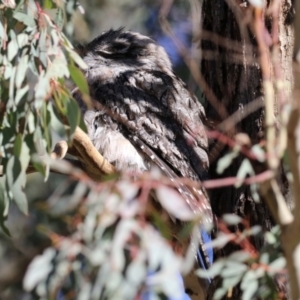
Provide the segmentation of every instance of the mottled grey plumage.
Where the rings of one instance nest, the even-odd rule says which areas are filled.
[[[197,98],[187,90],[186,86],[173,72],[170,61],[165,51],[151,39],[140,34],[121,30],[111,30],[102,34],[87,45],[78,50],[88,66],[85,74],[95,106],[95,110],[85,111],[85,119],[91,139],[96,147],[107,160],[115,165],[118,170],[130,170],[142,172],[148,169],[153,162],[168,176],[173,179],[179,176],[197,180],[205,179],[208,167],[207,138],[202,121],[205,117],[204,110]],[[208,221],[212,221],[211,208],[207,197],[203,190],[192,191],[183,185],[178,183],[178,189],[195,212],[206,212]]]

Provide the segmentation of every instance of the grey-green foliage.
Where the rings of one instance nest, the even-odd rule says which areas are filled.
[[[54,218],[60,217],[69,229],[65,237],[58,232],[53,232],[43,224],[35,224],[50,239],[52,247],[48,247],[43,254],[34,258],[29,267],[23,282],[25,291],[32,292],[40,299],[56,299],[58,294],[75,295],[75,299],[133,299],[144,290],[150,289],[154,300],[161,294],[172,297],[177,296],[181,287],[178,283],[178,276],[183,271],[189,271],[194,261],[194,251],[197,247],[199,235],[195,234],[195,243],[184,259],[174,253],[171,246],[158,231],[170,232],[169,228],[164,231],[164,223],[157,214],[155,221],[158,223],[156,228],[147,222],[144,215],[148,195],[139,192],[142,185],[134,184],[125,179],[96,184],[80,171],[76,171],[64,162],[59,162],[60,167],[68,169],[77,184],[73,194],[63,195],[57,190],[48,203],[56,202],[58,205],[47,207]],[[75,5],[74,1],[36,1],[30,0],[17,2],[3,0],[0,7],[1,21],[0,25],[1,41],[0,71],[1,79],[0,125],[1,157],[1,164],[3,168],[3,185],[0,190],[0,223],[5,231],[4,220],[8,213],[9,204],[12,199],[23,213],[28,214],[27,198],[23,190],[26,183],[26,169],[30,163],[46,178],[49,168],[38,158],[47,155],[52,149],[51,133],[55,130],[61,134],[63,139],[70,140],[76,127],[81,124],[80,110],[66,85],[66,79],[71,78],[84,95],[88,93],[88,88],[83,75],[77,66],[84,70],[85,64],[76,53],[62,30],[63,25],[71,34],[69,20]],[[195,230],[199,230],[199,216],[195,216],[182,200],[172,189],[160,186],[157,190],[157,197],[166,211],[174,217],[192,224],[183,229],[182,237],[187,236]],[[163,200],[173,198],[172,207]],[[59,200],[53,201],[56,196]]]
[[[74,295],[74,299],[135,299],[136,296],[148,291],[152,295],[150,299],[158,299],[159,294],[175,299],[181,292],[182,287],[178,283],[178,276],[194,256],[193,251],[189,257],[184,258],[175,254],[170,245],[151,224],[146,223],[142,213],[145,209],[146,202],[142,199],[145,195],[139,193],[140,184],[134,184],[128,179],[124,178],[116,181],[113,180],[97,186],[93,182],[78,183],[76,191],[67,203],[72,207],[72,202],[75,201],[77,208],[70,224],[73,234],[66,237],[50,232],[50,237],[53,242],[53,247],[47,249],[40,255],[35,257],[27,270],[23,283],[24,289],[28,291],[35,291],[39,299],[56,299],[59,290],[61,295]],[[165,190],[165,196],[172,196]],[[173,207],[178,208],[179,203],[175,203]],[[147,178],[144,183],[149,182],[151,178]],[[56,215],[59,210],[53,209]],[[63,214],[66,212],[60,209]],[[57,201],[57,205],[62,205]]]
[[[280,233],[279,226],[274,227],[270,232],[262,233],[259,225],[246,229],[237,234],[230,234],[220,232],[211,245],[216,248],[223,248],[227,243],[232,242],[241,246],[241,250],[234,252],[228,257],[219,259],[207,270],[197,269],[198,276],[206,278],[218,278],[221,282],[220,286],[215,291],[213,299],[218,300],[223,298],[227,294],[231,292],[234,287],[239,286],[242,291],[242,300],[261,299],[278,299],[278,292],[273,278],[284,277],[280,280],[284,282],[288,278],[284,278],[285,273],[286,261],[280,249]],[[225,214],[222,221],[229,226],[237,225],[243,221],[235,215]],[[250,237],[255,236],[258,238],[263,238],[265,242],[264,246],[259,251],[251,244]]]
[[[87,94],[87,86],[75,63],[83,69],[85,65],[61,30],[63,24],[69,24],[70,16],[75,6],[75,1],[68,1],[66,5],[58,6],[51,1],[41,1],[45,7],[33,0],[13,2],[3,0],[0,9],[0,64],[1,88],[0,111],[0,154],[4,177],[1,188],[1,207],[0,216],[1,224],[4,229],[3,221],[7,214],[10,200],[14,200],[22,212],[27,213],[28,209],[26,196],[23,191],[26,181],[25,172],[30,162],[46,177],[47,169],[38,161],[33,159],[36,154],[43,155],[50,152],[52,147],[51,132],[54,120],[61,119],[61,128],[58,129],[65,139],[70,138],[76,127],[80,122],[80,112],[76,103],[72,98],[69,91],[65,85],[65,79],[71,77],[76,82],[81,81],[80,89]],[[54,17],[55,21],[51,19],[51,12],[55,11]]]

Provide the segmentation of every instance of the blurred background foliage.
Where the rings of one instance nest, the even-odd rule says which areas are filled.
[[[76,203],[72,203],[72,195],[76,194],[76,184],[66,176],[54,174],[50,174],[46,182],[41,174],[36,173],[27,176],[27,182],[25,191],[28,201],[28,215],[23,214],[15,204],[11,201],[5,224],[10,233],[10,237],[1,231],[0,236],[0,300],[24,299],[33,299],[34,295],[24,292],[22,285],[22,281],[28,265],[35,256],[54,243],[50,237],[52,232],[63,235],[70,235],[74,230],[73,223]],[[58,14],[55,5],[50,1],[40,1],[41,5],[54,20],[64,26],[64,31],[73,44],[83,44],[90,41],[104,31],[113,28],[123,27],[128,30],[138,31],[154,38],[164,47],[170,56],[178,75],[191,84],[195,91],[198,90],[190,77],[188,69],[184,64],[172,40],[163,32],[159,23],[159,13],[162,3],[161,1],[123,0],[92,0],[90,1],[81,1],[79,9],[75,1],[67,1],[64,16]],[[192,31],[192,25],[190,21],[190,1],[174,1],[169,16],[174,31],[180,38],[186,47],[191,47]],[[52,131],[52,145],[62,137]],[[55,128],[64,135],[64,128]],[[57,6],[62,5],[57,0]],[[4,95],[1,93],[2,100]]]
[[[88,237],[79,236],[82,232],[75,227],[82,222],[83,226],[94,226],[91,231],[96,231],[96,225],[89,223],[90,219],[83,220],[83,215],[88,214],[82,200],[92,199],[89,209],[94,205],[95,196],[92,188],[87,188],[66,176],[51,174],[46,182],[41,174],[32,174],[27,177],[25,192],[28,200],[28,215],[23,214],[15,204],[11,203],[5,224],[10,233],[10,237],[0,231],[0,300],[8,300],[55,299],[53,294],[47,296],[43,288],[48,275],[55,279],[55,273],[58,269],[57,277],[69,275],[66,285],[60,292],[58,299],[74,299],[74,286],[79,287],[84,299],[88,299],[91,288],[88,278],[95,278],[95,262],[88,261],[84,266],[76,264],[65,266],[60,262],[71,260],[80,262],[87,253],[82,249],[75,248],[74,258],[66,257],[71,248],[70,241],[66,239],[66,245],[60,245],[60,236],[68,236],[80,240]],[[66,1],[65,15],[58,12],[51,0],[39,1],[54,19],[64,27],[64,31],[74,45],[87,43],[104,31],[113,28],[123,27],[128,30],[138,31],[155,39],[164,47],[170,56],[176,72],[203,101],[201,94],[173,41],[162,29],[159,20],[163,2],[168,4],[168,1],[152,0],[93,0],[81,1],[78,8],[76,1]],[[267,299],[274,299],[278,296],[272,278],[276,272],[281,271],[285,263],[282,257],[276,229],[266,237],[260,230],[249,229],[245,226],[240,226],[243,235],[246,239],[253,234],[259,234],[268,241],[260,253],[250,256],[246,253],[253,251],[251,247],[233,254],[228,261],[221,259],[212,270],[197,274],[203,277],[216,277],[220,284],[216,299],[220,299],[230,291],[229,287],[236,285],[239,281],[244,280],[243,289],[249,299],[259,295]],[[170,5],[168,20],[174,33],[200,63],[200,56],[197,42],[193,43],[194,25],[201,21],[196,19],[192,0],[169,1]],[[31,275],[36,269],[45,271],[45,277],[41,279],[40,290],[33,293],[25,292],[23,288],[23,278],[27,268],[32,259],[49,247],[55,245],[57,252],[45,252],[40,261],[35,261]],[[171,275],[178,274],[179,266],[171,263],[178,262],[164,242],[158,239],[157,242],[159,253],[151,252],[162,261],[169,262],[169,266],[173,267]],[[66,134],[65,128],[58,126],[52,133],[52,145],[56,142]],[[169,273],[167,283],[159,291],[166,289],[166,294],[176,291],[175,281]],[[221,233],[215,241],[215,246],[221,248],[230,241]],[[266,270],[258,267],[254,272],[252,268],[253,264],[269,264],[274,262],[273,269]],[[139,268],[133,271],[140,276],[133,276],[132,281],[145,277],[145,269]],[[31,281],[27,278],[27,288],[33,287],[36,282],[31,276]],[[230,216],[228,225],[237,228],[240,220],[233,224]],[[151,226],[138,232],[151,232]],[[55,282],[53,291],[57,291],[60,285]],[[55,266],[52,271],[47,269],[52,262]],[[63,5],[61,1],[54,1],[57,6]],[[98,218],[101,219],[101,210],[97,210],[99,214]],[[141,262],[142,266],[145,258],[141,256]],[[112,278],[108,284],[118,279]],[[138,286],[141,282],[132,282]],[[162,249],[166,250],[163,258]],[[100,291],[93,290],[96,295]],[[141,233],[140,240],[144,238]],[[2,3],[10,3],[3,0]]]

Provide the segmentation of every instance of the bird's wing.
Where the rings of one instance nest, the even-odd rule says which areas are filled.
[[[182,82],[178,79],[157,71],[145,70],[129,71],[119,74],[112,83],[107,82],[103,84],[99,82],[90,85],[92,98],[96,100],[95,105],[96,109],[104,109],[109,117],[104,121],[117,124],[120,130],[149,160],[154,162],[163,172],[167,176],[177,184],[176,188],[181,194],[191,209],[196,213],[202,213],[206,223],[213,223],[213,218],[210,203],[206,193],[203,189],[193,189],[175,180],[179,177],[185,177],[196,180],[205,179],[208,167],[207,140],[204,126],[200,118],[204,118],[203,108],[196,98],[189,93]],[[205,246],[202,241],[201,250],[206,266],[211,265]]]
[[[102,84],[98,82],[91,85],[91,91],[92,97],[104,107],[110,115],[112,120],[121,125],[120,130],[129,138],[133,135],[137,137],[155,152],[157,156],[163,159],[177,175],[196,180],[205,179],[207,175],[208,164],[207,145],[207,139],[201,117],[203,117],[203,108],[196,98],[191,95],[177,78],[169,76],[164,73],[156,71],[143,71],[126,71],[115,78],[114,82]]]

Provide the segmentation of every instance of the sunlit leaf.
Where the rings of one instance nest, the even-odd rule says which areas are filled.
[[[219,288],[214,292],[213,299],[214,300],[219,300],[223,298],[226,294],[228,291],[227,289],[222,287],[223,288]]]
[[[273,274],[277,272],[282,271],[286,266],[286,261],[285,257],[281,256],[283,257],[280,257],[275,260],[269,264],[270,273]]]
[[[264,0],[249,0],[249,3],[255,7],[260,8],[264,8],[265,4]]]
[[[16,78],[15,83],[16,81],[16,87],[19,89],[21,86],[24,80],[28,65],[28,55],[23,55],[25,56],[22,56],[19,62],[17,69]]]
[[[256,293],[259,286],[259,284],[257,280],[252,280],[247,283],[247,285],[245,285],[241,288],[243,289],[242,300],[249,300],[253,299],[254,294]]]
[[[246,251],[240,250],[242,251],[237,251],[229,255],[231,256],[227,257],[232,260],[240,262],[244,262],[250,259],[251,257],[251,255]]]
[[[234,276],[240,274],[242,274],[247,271],[248,268],[247,265],[246,265],[242,263],[231,261],[227,261],[226,265],[225,266],[221,272],[221,276],[224,277],[229,277]]]
[[[220,232],[216,238],[211,242],[207,245],[210,247],[215,248],[221,248],[225,246],[232,238],[233,237],[229,234],[227,234]]]
[[[181,220],[187,221],[192,219],[196,217],[194,213],[181,196],[178,192],[173,189],[169,188],[165,186],[161,186],[156,189],[156,193],[157,197],[161,204],[167,211],[169,213],[173,216]]]
[[[55,22],[61,30],[63,28],[64,22],[64,13],[62,8],[57,8],[56,11]]]
[[[29,90],[29,85],[26,85],[22,88],[17,89],[16,94],[15,100],[15,104],[18,105],[21,100]]]
[[[8,45],[8,52],[7,56],[9,61],[12,61],[13,59],[16,55],[18,51],[18,45],[16,40],[14,39],[10,41]]]
[[[31,291],[35,288],[38,283],[46,279],[48,275],[52,270],[54,266],[50,263],[55,256],[56,252],[53,248],[47,248],[42,255],[39,255],[34,258],[30,264],[23,280],[23,286],[26,291]]]
[[[24,13],[18,12],[17,12],[13,14],[13,17],[20,22],[24,23],[26,26],[33,27],[36,25],[35,22],[35,20],[30,16]]]
[[[222,218],[225,223],[229,225],[236,225],[242,222],[242,218],[237,215],[233,214],[226,214],[222,215]]]
[[[217,170],[216,170],[218,174],[222,174],[226,168],[228,168],[231,164],[234,159],[239,155],[239,153],[236,149],[220,158],[218,161],[217,166]]]
[[[69,49],[67,49],[70,55],[74,61],[82,70],[86,70],[88,67],[87,65],[79,55],[73,50],[68,48]]]
[[[202,269],[198,269],[196,272],[197,275],[202,278],[213,278],[219,275],[224,267],[226,262],[226,261],[221,259],[213,263],[211,267],[207,270]]]
[[[243,274],[234,274],[234,275],[229,277],[223,278],[223,287],[227,289],[228,290],[234,287],[241,281],[242,275]]]
[[[237,188],[240,187],[243,181],[246,177],[248,175],[255,175],[255,173],[249,160],[248,159],[244,159],[242,162],[237,174],[237,178],[239,179],[237,183],[235,183],[235,187]]]

